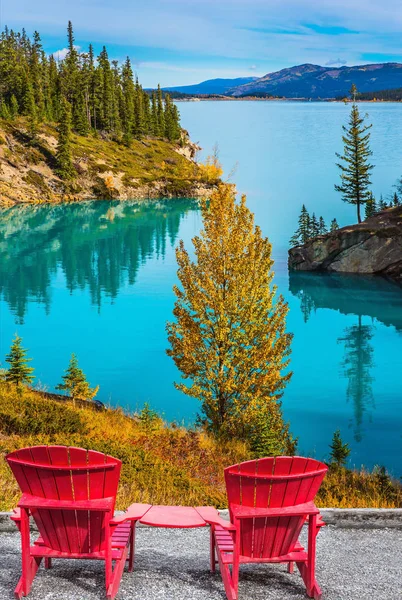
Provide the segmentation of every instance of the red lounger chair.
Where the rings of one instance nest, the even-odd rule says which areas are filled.
[[[149,510],[150,505],[133,505],[124,515],[114,518],[115,503],[122,461],[99,452],[79,448],[59,446],[36,446],[15,451],[7,455],[6,459],[20,487],[22,495],[12,517],[21,532],[22,560],[22,575],[15,590],[15,597],[19,599],[29,593],[34,578],[43,557],[45,561],[45,568],[51,568],[51,558],[97,559],[105,561],[106,597],[112,599],[116,597],[127,557],[129,561],[129,571],[133,569],[135,523]],[[32,515],[39,531],[39,537],[31,546],[29,520]]]
[[[324,523],[313,501],[327,471],[327,466],[315,460],[299,457],[277,457],[248,461],[225,469],[225,476],[231,524],[220,519],[211,520],[211,569],[215,569],[215,550],[228,600],[238,600],[239,565],[247,563],[288,563],[288,569],[291,573],[295,562],[305,583],[308,596],[317,600],[321,599],[321,591],[315,578],[316,536],[320,528]],[[303,524],[308,518],[308,548],[307,553],[298,541]]]

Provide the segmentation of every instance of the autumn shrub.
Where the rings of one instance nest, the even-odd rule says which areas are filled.
[[[133,502],[141,502],[158,504],[211,505],[224,508],[227,504],[223,473],[224,467],[252,458],[252,453],[246,443],[232,440],[221,441],[202,430],[173,426],[165,423],[149,409],[139,415],[127,415],[120,409],[109,409],[100,412],[90,408],[75,407],[70,404],[43,398],[37,393],[25,389],[22,395],[11,385],[0,382],[0,510],[9,510],[18,502],[19,491],[13,476],[4,459],[6,454],[18,448],[40,444],[59,444],[89,448],[110,454],[120,459],[123,463],[117,503],[117,509],[123,509]],[[384,470],[378,469],[371,473],[350,471],[331,467],[317,498],[319,506],[348,507],[369,507],[373,506],[394,507],[402,505],[401,487],[390,479]]]

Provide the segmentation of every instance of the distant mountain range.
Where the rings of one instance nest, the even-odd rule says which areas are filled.
[[[327,99],[348,96],[352,83],[356,85],[359,92],[371,92],[402,87],[402,63],[379,63],[373,64],[350,66],[345,66],[337,68],[308,64],[296,66],[271,73],[259,78],[254,77],[234,79],[212,79],[193,86],[170,87],[165,89],[177,91],[188,94],[216,94],[237,97],[251,95],[266,96],[276,96],[288,98],[298,98]]]
[[[170,91],[174,91],[187,94],[216,94],[220,95],[227,94],[231,89],[246,85],[258,79],[257,77],[242,77],[244,78],[226,79],[215,79],[207,80],[198,84],[185,86],[167,87],[163,90]]]

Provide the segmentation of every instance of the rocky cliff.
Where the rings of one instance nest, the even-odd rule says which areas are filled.
[[[402,206],[391,209],[387,209],[359,224],[346,227],[311,240],[302,246],[295,247],[289,250],[289,269],[296,271],[319,271],[353,273],[378,274],[402,280]]]

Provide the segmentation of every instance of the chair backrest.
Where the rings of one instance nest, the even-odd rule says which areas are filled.
[[[99,499],[112,497],[115,501],[121,469],[121,461],[117,459],[99,452],[72,447],[58,446],[37,446],[18,450],[7,455],[6,459],[17,481],[22,492],[46,499],[75,501]],[[31,509],[32,514],[45,545],[61,552],[84,554],[102,551],[105,546],[105,514],[98,511],[88,511]]]
[[[255,508],[270,508],[287,507],[305,503],[313,500],[328,469],[325,464],[312,459],[295,456],[296,457],[272,457],[249,461],[228,467],[225,471],[225,477],[230,513],[232,504]],[[288,517],[241,519],[241,544],[240,555],[251,558],[272,558],[284,555],[291,551],[300,533],[305,517]]]

